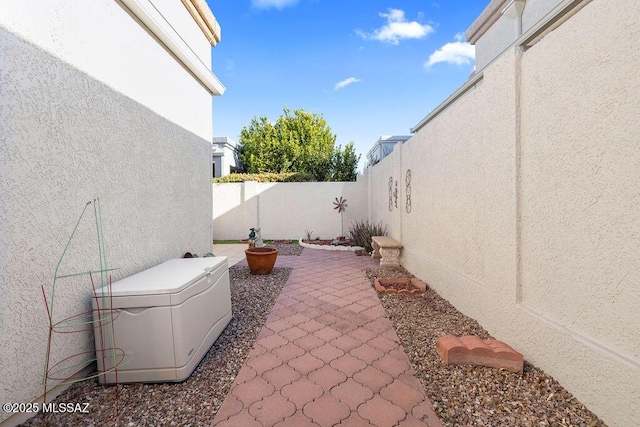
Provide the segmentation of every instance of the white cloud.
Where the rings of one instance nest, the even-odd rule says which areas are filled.
[[[357,34],[366,39],[371,39],[398,45],[401,39],[418,39],[423,38],[434,31],[433,26],[426,24],[422,24],[417,21],[407,21],[403,10],[389,8],[387,13],[379,13],[379,16],[387,19],[387,24],[373,31],[373,33],[368,34],[360,30],[356,30]]]
[[[251,0],[251,5],[256,8],[263,9],[267,9],[274,8],[279,10],[288,7],[296,5],[298,2],[298,0]]]
[[[351,84],[362,81],[359,79],[354,77],[350,77],[348,78],[343,80],[337,83],[334,87],[334,91],[337,91]]]
[[[475,47],[467,42],[463,41],[463,34],[457,34],[454,39],[457,41],[448,43],[443,46],[430,55],[428,60],[423,65],[428,69],[438,63],[447,63],[459,65],[467,65],[475,61]]]

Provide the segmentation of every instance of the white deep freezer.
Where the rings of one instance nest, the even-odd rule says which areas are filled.
[[[189,377],[198,364],[232,318],[228,263],[226,257],[172,259],[114,283],[97,291],[97,298],[93,298],[94,330],[98,370],[105,373],[99,376],[99,383],[104,384],[142,382],[182,381]],[[114,366],[117,365],[117,381]],[[114,318],[110,322],[111,312]]]

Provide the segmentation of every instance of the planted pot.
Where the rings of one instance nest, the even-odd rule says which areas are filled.
[[[251,274],[258,275],[270,274],[273,269],[278,254],[278,250],[274,248],[262,247],[254,247],[245,250],[245,253],[247,261]]]

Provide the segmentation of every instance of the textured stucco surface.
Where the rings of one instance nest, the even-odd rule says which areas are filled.
[[[403,169],[411,169],[411,213],[403,212],[403,263],[411,270],[425,274],[444,297],[455,299],[459,308],[477,318],[485,309],[478,302],[478,297],[513,301],[514,293],[507,285],[515,279],[515,180],[515,105],[514,56],[512,52],[501,61],[492,65],[478,88],[471,90],[452,107],[444,111],[402,147]]]
[[[174,110],[198,111],[204,123],[188,122],[174,123],[148,106],[114,89],[121,77],[117,72],[104,82],[53,54],[49,48],[69,47],[54,36],[41,38],[20,25],[27,25],[3,3],[0,20],[0,253],[0,379],[0,402],[28,402],[41,395],[47,336],[47,317],[40,286],[44,284],[49,295],[54,269],[86,201],[100,197],[109,266],[120,268],[112,274],[114,281],[190,251],[203,254],[211,250],[211,144],[201,137],[211,128],[211,97],[183,68],[169,84],[156,85],[151,92],[167,106],[176,92],[197,90],[193,104],[183,108],[180,95],[173,100]],[[60,272],[70,273],[99,268],[95,224],[89,214],[80,226]],[[55,320],[88,310],[90,283],[86,278],[59,281],[54,306]],[[128,40],[132,47],[129,51],[120,45],[122,55],[114,55],[112,48],[99,52],[113,62],[109,67],[130,70],[133,79],[144,74],[147,78],[156,72],[157,56],[170,56],[163,50],[151,50],[124,66],[119,60],[136,51],[140,37],[153,40],[145,31]],[[66,336],[57,335],[52,348],[53,361],[91,348],[92,335],[87,332]],[[94,23],[98,27],[118,24],[117,12],[113,11]],[[20,27],[36,39],[29,42],[6,27]],[[66,2],[54,2],[64,9],[54,14],[62,20],[55,28],[64,28]],[[92,51],[101,49],[78,37],[73,43]],[[80,21],[92,15],[78,2]],[[118,8],[129,24],[138,25],[128,14]],[[99,9],[107,2],[93,2],[88,8]],[[44,10],[50,10],[49,4],[38,3]],[[66,30],[84,31],[76,26]],[[0,421],[8,416],[1,412]]]
[[[524,354],[525,358],[554,376],[582,402],[610,425],[636,426],[640,401],[640,261],[640,153],[637,142],[640,136],[636,115],[640,105],[640,56],[634,46],[639,37],[640,6],[620,0],[594,0],[523,53],[512,47],[484,70],[482,84],[468,92],[422,128],[398,150],[370,170],[372,218],[388,218],[391,235],[403,237],[402,264],[466,314],[478,320],[491,333]],[[407,169],[412,169],[411,214],[400,208],[401,222],[385,211],[388,176],[402,176]]]
[[[516,40],[518,36],[516,28],[515,20],[506,15],[502,15],[500,10],[498,20],[490,27],[486,31],[475,43],[476,49],[476,69],[481,70],[497,57]],[[523,34],[532,27],[542,18],[561,2],[561,0],[526,0],[521,19],[521,28]]]
[[[398,240],[402,240],[402,232],[401,213],[404,208],[403,193],[404,195],[404,176],[401,170],[401,153],[400,149],[403,144],[396,144],[392,153],[380,161],[375,167],[375,173],[372,173],[373,169],[369,168],[365,171],[371,183],[369,190],[370,206],[370,217],[372,222],[376,224],[382,222],[387,228],[388,235]],[[391,203],[389,200],[389,187],[391,184]]]
[[[44,2],[36,0],[5,0],[0,3],[0,24],[25,40],[36,41],[40,48],[117,91],[147,107],[159,115],[189,130],[202,138],[210,140],[212,132],[211,107],[211,96],[155,38],[129,14],[128,10],[118,0],[102,0],[89,2],[82,0],[58,0],[54,2]],[[207,67],[211,67],[211,50],[206,39],[181,2],[174,0],[151,0],[152,5],[164,16]]]
[[[602,354],[624,370],[607,372],[635,382],[635,391],[622,401],[640,408],[640,233],[640,154],[638,140],[640,133],[635,112],[640,108],[640,54],[634,46],[640,35],[637,23],[640,18],[640,6],[620,0],[610,1],[594,1],[555,31],[549,34],[522,57],[522,304],[553,322],[565,326],[588,342],[589,347],[603,346],[606,351]],[[594,393],[608,393],[615,386],[606,382],[580,380],[578,385],[593,388]],[[591,350],[578,361],[578,366],[587,368],[598,355]]]
[[[358,182],[264,183],[253,182],[213,184],[213,239],[225,240],[230,239],[247,239],[251,227],[260,227],[263,239],[298,239],[305,236],[305,230],[313,231],[313,237],[319,236],[324,239],[336,238],[341,232],[341,219],[334,207],[335,198],[343,197],[347,202],[348,207],[344,213],[344,234],[348,233],[349,225],[356,220],[367,219],[367,182],[365,177],[359,175]]]

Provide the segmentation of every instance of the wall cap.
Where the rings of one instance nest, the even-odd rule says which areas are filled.
[[[203,63],[200,59],[180,36],[167,20],[153,5],[149,0],[122,0],[123,4],[147,27],[149,31],[159,39],[164,45],[192,74],[212,95],[222,95],[226,89],[216,76],[212,72],[209,67]]]

